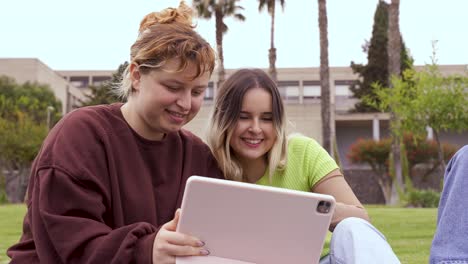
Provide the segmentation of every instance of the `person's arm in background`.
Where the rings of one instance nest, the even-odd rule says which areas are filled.
[[[430,264],[444,263],[448,264],[455,263],[468,263],[468,245],[467,241],[468,235],[468,191],[468,146],[463,146],[453,157],[448,164],[446,170],[444,178],[444,185],[439,204],[438,210],[437,227],[432,244],[430,255]]]
[[[334,197],[336,201],[336,205],[334,214],[331,223],[330,228],[331,232],[337,224],[342,220],[349,217],[358,217],[370,222],[367,212],[355,195],[343,176],[339,169],[335,169],[324,177],[312,188],[312,192],[326,194],[330,195]]]

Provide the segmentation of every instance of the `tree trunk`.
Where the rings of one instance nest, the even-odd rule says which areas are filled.
[[[223,15],[221,9],[221,7],[217,7],[215,11],[216,36],[216,41],[218,60],[218,76],[217,89],[221,86],[225,79],[224,59],[223,54],[223,33],[224,35],[223,28]]]
[[[401,43],[399,25],[399,0],[392,0],[389,9],[388,20],[389,18],[388,35],[388,47],[387,49],[389,58],[388,62],[389,76],[389,84],[392,85],[390,79],[391,81],[392,76],[400,76],[401,70]],[[392,134],[392,148],[394,167],[395,174],[394,177],[394,184],[392,184],[392,195],[390,203],[395,204],[399,203],[398,187],[404,192],[404,186],[403,182],[401,158],[400,137],[398,131],[394,131],[400,129],[399,123],[400,123],[399,117],[392,113],[391,116],[391,121],[394,125],[394,130]]]
[[[379,167],[379,169],[377,175],[380,176],[379,181],[378,181],[385,199],[385,204],[389,204],[392,196],[392,186],[393,182],[391,177],[389,176],[388,171],[385,167]]]
[[[390,79],[392,75],[396,76],[400,76],[401,72],[401,36],[399,28],[399,6],[400,0],[393,0],[392,1],[389,7],[388,18],[389,19],[388,24],[388,48],[387,50],[389,58],[388,61],[389,77]]]
[[[391,194],[392,182],[387,173],[386,170],[382,169],[376,169],[376,167],[371,165],[372,169],[372,170],[375,174],[377,178],[377,181],[384,197],[385,203],[386,204],[388,204],[391,198]]]
[[[438,149],[438,158],[441,170],[441,175],[444,175],[446,167],[445,161],[444,158],[444,154],[441,142],[440,141],[439,135],[439,131],[434,130],[434,137],[436,141]]]
[[[275,4],[276,0],[272,1],[271,14],[271,30],[270,39],[269,60],[269,73],[271,78],[276,82],[277,82],[277,78],[276,61],[276,49],[274,45],[274,39],[275,19]]]
[[[19,170],[8,169],[4,171],[5,177],[5,190],[7,198],[10,203],[20,203],[24,202],[26,192],[29,179],[30,169],[29,165],[26,167],[20,167]]]
[[[322,130],[322,145],[332,156],[331,124],[330,101],[330,82],[329,73],[328,50],[327,21],[326,0],[318,0],[319,10],[319,20],[320,42],[320,72],[321,94],[321,108]]]
[[[399,134],[393,131],[392,136],[392,147],[391,145],[393,158],[394,174],[390,202],[390,204],[395,205],[399,203],[400,199],[399,195],[398,190],[399,189],[404,192],[405,191],[402,172],[401,153],[400,138]],[[392,113],[391,117],[392,121],[390,122],[400,122],[396,116]],[[400,129],[399,126],[395,129]]]

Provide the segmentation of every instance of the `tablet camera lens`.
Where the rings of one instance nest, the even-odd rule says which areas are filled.
[[[317,206],[317,209],[316,209],[318,213],[326,214],[330,212],[331,203],[327,201],[320,201]]]

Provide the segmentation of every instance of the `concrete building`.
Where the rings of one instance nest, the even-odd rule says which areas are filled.
[[[331,107],[335,110],[332,115],[332,129],[335,133],[339,152],[339,157],[343,167],[348,168],[352,167],[345,157],[351,144],[359,138],[369,138],[378,139],[389,135],[389,115],[385,113],[348,113],[357,101],[349,90],[349,85],[357,78],[349,67],[330,67]],[[318,142],[322,142],[320,109],[320,83],[319,68],[279,68],[278,73],[279,87],[286,105],[289,132],[297,132],[315,138]],[[49,84],[65,107],[64,112],[68,111],[76,107],[76,102],[83,99],[89,85],[97,85],[111,78],[113,71],[55,71],[51,69],[37,59],[0,59],[0,75],[8,75],[15,78],[18,82],[33,81]],[[205,96],[205,102],[196,118],[185,127],[203,138],[207,123],[213,104],[213,99],[216,93],[216,75],[214,73]],[[442,133],[441,140],[460,145],[468,144],[468,130],[461,134],[451,133]],[[463,74],[467,69],[467,65],[444,65],[439,67],[443,74]],[[226,69],[227,76],[235,70]]]
[[[13,78],[20,84],[27,82],[35,82],[48,85],[54,93],[57,98],[62,102],[62,113],[64,114],[68,112],[78,105],[80,101],[86,100],[84,94],[75,86],[66,80],[59,74],[53,70],[41,61],[34,58],[0,58],[0,75],[5,75]]]

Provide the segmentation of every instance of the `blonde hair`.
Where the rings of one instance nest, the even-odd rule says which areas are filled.
[[[138,65],[141,73],[146,74],[153,70],[161,69],[168,60],[175,58],[179,59],[180,63],[177,72],[184,71],[190,62],[198,68],[194,77],[194,79],[200,76],[206,72],[212,73],[215,66],[215,55],[214,51],[207,41],[202,38],[199,34],[195,32],[192,23],[192,9],[183,2],[181,2],[178,8],[167,8],[159,12],[153,12],[145,16],[140,24],[138,38],[131,47],[130,58],[130,62],[123,75],[123,79],[117,88],[117,92],[122,98],[127,99],[131,94],[133,90],[130,75],[130,66],[134,64]]]
[[[246,181],[241,164],[232,152],[229,142],[238,120],[241,110],[243,98],[248,90],[254,88],[262,88],[271,94],[272,98],[272,106],[273,122],[277,137],[272,149],[267,153],[268,171],[270,182],[276,170],[282,170],[286,165],[287,152],[286,125],[285,119],[284,106],[277,86],[265,72],[259,69],[241,69],[230,76],[223,84],[220,88],[216,97],[207,137],[207,142],[211,149],[226,179],[238,181]]]

